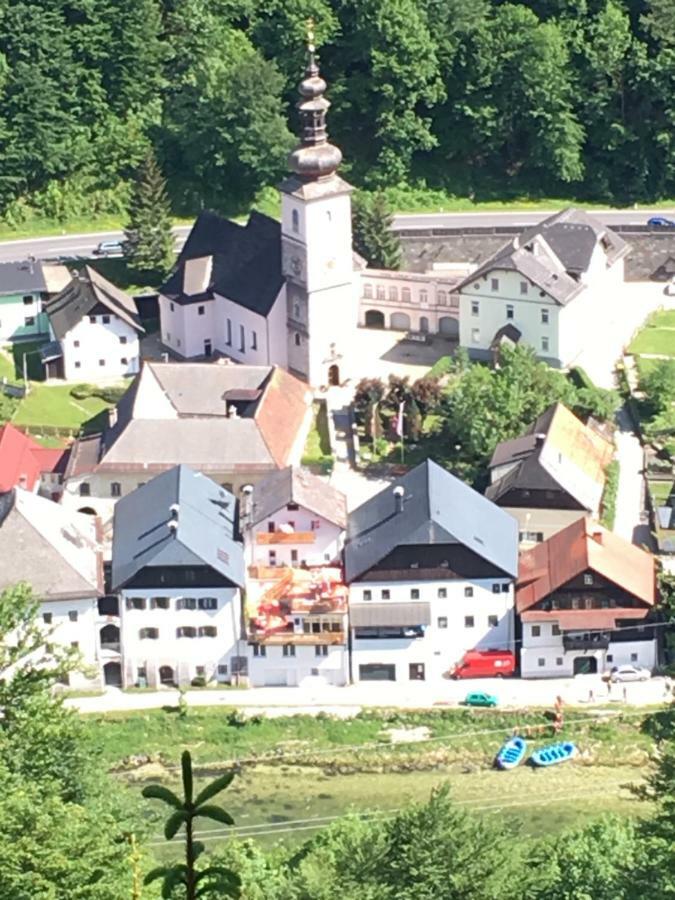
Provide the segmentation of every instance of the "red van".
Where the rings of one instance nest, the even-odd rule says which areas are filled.
[[[508,651],[493,650],[483,651],[473,650],[467,652],[462,658],[450,671],[450,677],[457,679],[481,677],[495,677],[510,676],[514,674],[516,666],[514,654]]]

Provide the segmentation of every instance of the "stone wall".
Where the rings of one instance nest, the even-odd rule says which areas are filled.
[[[404,256],[403,267],[413,271],[424,271],[435,263],[468,262],[479,264],[503,246],[519,229],[500,228],[438,229],[426,231],[400,231]],[[675,231],[654,232],[645,227],[641,230],[637,226],[626,233],[620,228],[615,229],[631,245],[631,253],[626,257],[625,272],[627,281],[665,281],[675,275]]]

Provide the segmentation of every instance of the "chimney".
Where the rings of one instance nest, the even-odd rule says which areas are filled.
[[[175,522],[178,520],[179,507],[179,503],[174,503],[169,506],[171,516],[171,520]]]
[[[246,521],[246,526],[248,526],[248,520],[253,510],[254,505],[252,497],[254,489],[252,484],[247,484],[242,486],[241,491],[241,518]]]
[[[546,439],[546,435],[543,433],[538,433],[534,435],[535,439],[535,447],[542,447]]]
[[[108,409],[108,424],[110,428],[114,427],[117,422],[117,407],[112,407]]]
[[[175,519],[171,519],[173,520],[168,521],[167,526],[172,535],[176,536],[175,535],[178,525],[177,521]]]
[[[404,491],[403,486],[399,485],[393,489],[393,494],[395,499],[396,513],[400,513],[403,511]]]

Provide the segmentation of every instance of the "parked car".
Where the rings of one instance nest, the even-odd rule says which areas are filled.
[[[118,256],[123,254],[123,245],[122,241],[116,240],[111,240],[109,241],[104,241],[99,243],[93,252],[95,255],[102,256]]]
[[[645,668],[629,665],[622,665],[612,669],[610,673],[610,682],[646,681],[651,677],[651,672]]]
[[[498,704],[497,696],[483,692],[472,692],[467,694],[463,704],[474,707],[496,707]]]
[[[508,651],[481,651],[473,650],[465,653],[461,660],[451,668],[449,674],[452,679],[483,677],[498,677],[514,675],[515,670],[515,659],[514,654]]]
[[[675,228],[675,221],[661,216],[656,216],[650,218],[646,224],[650,227],[659,228]]]

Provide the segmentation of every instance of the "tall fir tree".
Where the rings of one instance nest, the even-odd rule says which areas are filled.
[[[129,222],[125,229],[126,240],[124,247],[124,254],[130,268],[147,278],[162,278],[169,270],[174,260],[174,239],[172,231],[170,204],[166,190],[166,183],[152,151],[150,151],[139,168],[133,189],[128,211]]]
[[[365,258],[372,267],[393,270],[399,269],[402,261],[400,240],[396,232],[392,230],[392,212],[385,195],[380,192],[373,194],[357,193],[354,199],[353,214],[353,240],[356,251]]]

